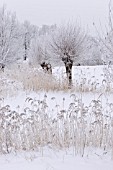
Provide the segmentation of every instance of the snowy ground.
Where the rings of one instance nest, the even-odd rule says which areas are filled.
[[[43,154],[45,154],[43,156],[38,152],[32,152],[26,153],[28,152],[23,152],[19,154],[12,154],[0,156],[0,170],[43,170],[86,170],[112,170],[113,168],[113,160],[112,162],[109,158],[109,155],[106,155],[106,153],[102,154],[100,151],[96,150],[94,151],[96,152],[92,153],[91,150],[87,152],[87,155],[82,158],[78,156],[74,156],[72,151],[67,151],[67,153],[64,151],[54,151],[54,152],[50,149],[48,149],[46,148]]]
[[[3,78],[2,84],[3,82],[2,88],[2,92],[4,91],[3,95],[5,96],[4,101],[1,101],[3,106],[7,104],[11,106],[11,108],[15,110],[18,106],[21,106],[21,108],[24,108],[28,106],[25,101],[27,97],[31,97],[31,98],[39,100],[43,100],[45,94],[46,96],[47,94],[47,103],[48,107],[52,110],[54,110],[56,105],[59,105],[62,110],[63,104],[66,109],[67,109],[72,100],[71,95],[74,94],[80,99],[81,99],[83,103],[87,106],[89,105],[92,100],[97,100],[98,98],[102,101],[102,105],[106,107],[106,103],[111,103],[113,98],[113,80],[112,82],[110,78],[111,77],[107,78],[108,70],[108,66],[92,66],[94,67],[88,66],[80,66],[78,67],[73,67],[72,74],[73,72],[73,85],[75,85],[75,88],[71,90],[57,91],[40,91],[36,92],[32,91],[24,91],[20,82],[18,84],[18,81],[8,80],[8,74],[9,74],[7,69],[7,77],[4,73],[2,80]],[[54,76],[59,80],[66,78],[65,69],[64,67],[57,67],[53,68],[53,76]],[[34,73],[36,71],[37,73],[37,69],[33,69]],[[107,93],[105,92],[108,87],[108,91]],[[51,100],[54,96],[55,100]],[[26,67],[23,69],[27,69]],[[110,67],[109,71],[111,71]],[[32,70],[32,69],[31,68],[30,73]],[[64,103],[63,99],[65,99]],[[6,89],[7,87],[8,91]],[[101,97],[98,96],[102,95],[101,96]]]
[[[15,153],[0,155],[0,170],[20,170],[18,169],[25,170],[69,170],[67,169],[74,170],[112,170],[113,168],[113,162],[111,159],[111,152],[105,152],[101,150],[91,149],[91,148],[85,152],[85,153],[84,157],[76,156],[74,155],[73,150],[57,151],[59,150],[52,150],[49,148],[43,148],[43,154],[42,151],[27,152]],[[70,103],[73,102],[73,95],[75,95],[83,102],[85,106],[88,106],[92,100],[97,100],[98,98],[101,102],[103,107],[107,108],[109,103],[113,103],[113,94],[112,92],[102,93],[101,91],[99,92],[100,89],[104,88],[107,83],[106,81],[102,82],[105,77],[103,71],[103,67],[95,67],[89,68],[81,67],[78,71],[76,67],[74,71],[73,69],[74,75],[74,82],[78,82],[80,84],[84,82],[85,80],[85,85],[89,85],[90,87],[92,86],[92,82],[97,82],[95,83],[99,85],[98,88],[98,92],[89,92],[91,93],[83,92],[77,92],[77,93],[73,91],[61,92],[53,92],[51,91],[47,92],[43,91],[35,92],[27,92],[23,91],[22,87],[18,85],[18,82],[14,83],[15,88],[16,90],[16,83],[17,83],[18,87],[17,94],[12,97],[5,96],[4,100],[1,96],[0,104],[1,106],[10,105],[11,109],[11,110],[15,110],[19,112],[21,112],[27,107],[32,107],[27,101],[26,103],[26,98],[30,97],[30,98],[39,100],[43,100],[45,95],[46,95],[46,100],[48,108],[48,112],[54,114],[56,113],[56,105],[58,106],[59,104],[59,110],[66,109],[68,109]],[[58,68],[53,71],[57,78],[61,78],[58,73],[62,70],[62,74],[65,70]],[[10,86],[13,87],[13,81],[12,84],[10,80],[10,82]],[[112,88],[112,83],[111,86]]]

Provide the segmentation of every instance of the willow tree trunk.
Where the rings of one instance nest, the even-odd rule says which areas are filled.
[[[72,64],[68,65],[68,62],[66,66],[65,64],[66,71],[68,82],[68,86],[71,87],[72,85],[72,65],[70,65]]]
[[[68,85],[70,89],[72,85],[72,72],[73,60],[69,59],[71,58],[69,57],[66,58],[61,60],[64,62],[67,76],[68,81]]]

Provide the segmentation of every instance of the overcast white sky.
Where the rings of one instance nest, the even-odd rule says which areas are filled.
[[[92,24],[94,20],[97,24],[97,26],[100,20],[102,22],[100,23],[105,23],[107,19],[108,13],[108,6],[109,0],[0,0],[0,5],[1,7],[4,3],[5,4],[7,5],[7,9],[13,11],[11,12],[16,12],[17,16],[20,21],[27,20],[28,20],[33,24],[39,25],[40,26],[44,24],[51,24],[58,23],[70,20],[80,20],[83,26],[84,25],[89,25],[89,26],[92,30]]]

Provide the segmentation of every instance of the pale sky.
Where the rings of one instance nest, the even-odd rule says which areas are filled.
[[[108,8],[109,0],[0,0],[0,5],[1,7],[4,3],[5,4],[7,5],[7,9],[13,11],[11,12],[16,12],[17,16],[20,21],[28,20],[29,21],[33,24],[40,26],[44,24],[48,24],[49,25],[54,24],[58,24],[62,22],[71,20],[74,21],[78,20],[80,21],[82,25],[86,26],[87,24],[92,30],[92,23],[94,22],[98,25],[100,21],[102,24],[106,23],[108,14]]]

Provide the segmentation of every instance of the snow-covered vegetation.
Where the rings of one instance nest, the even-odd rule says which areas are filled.
[[[7,167],[9,168],[14,166],[14,163],[10,160],[11,158],[16,159],[16,165],[18,161],[22,161],[26,168],[28,168],[27,161],[32,162],[35,170],[37,168],[58,168],[54,161],[56,162],[60,160],[59,169],[72,161],[79,160],[82,162],[85,161],[88,163],[84,163],[85,167],[90,168],[96,167],[92,159],[100,163],[100,167],[112,169],[112,164],[110,160],[113,156],[113,107],[112,100],[113,96],[112,91],[112,81],[106,79],[106,72],[107,66],[83,67],[81,66],[77,67],[73,67],[73,85],[72,89],[68,89],[68,86],[63,87],[62,79],[65,80],[65,85],[66,85],[66,75],[64,67],[55,67],[53,71],[53,75],[48,75],[47,73],[43,73],[43,70],[34,68],[29,68],[27,64],[25,63],[20,66],[19,71],[16,65],[14,70],[8,69],[1,73],[1,87],[0,110],[0,152],[2,155],[9,154],[6,159],[11,163],[4,165],[3,163],[3,168]],[[82,164],[72,163],[72,169],[77,166],[83,169]],[[43,159],[43,163],[40,163],[38,156]],[[51,160],[46,160],[50,158],[46,155],[53,155]],[[35,161],[39,161],[38,165],[33,163]],[[107,161],[106,165],[102,162],[106,160]],[[4,157],[2,156],[0,160],[4,160]],[[59,158],[57,161],[56,153]],[[29,70],[26,74],[25,70]],[[62,86],[58,84],[62,82]],[[62,159],[64,163],[62,166]],[[13,153],[13,156],[9,155]]]
[[[10,156],[6,158],[9,162],[9,158],[13,153],[13,157],[15,160],[15,154],[24,156],[27,161],[36,161],[40,156],[42,160],[38,160],[39,162],[43,160],[45,163],[44,167],[39,164],[37,168],[48,170],[61,169],[65,167],[60,161],[60,168],[56,164],[54,167],[53,163],[58,159],[46,162],[49,153],[52,155],[59,155],[62,160],[71,163],[68,159],[72,155],[71,160],[75,155],[77,160],[86,160],[97,157],[99,159],[108,160],[107,164],[102,168],[111,170],[113,162],[109,160],[113,159],[113,104],[112,100],[113,96],[113,78],[112,53],[112,43],[111,39],[112,35],[112,15],[109,15],[110,23],[110,30],[105,39],[98,34],[98,37],[92,37],[88,35],[87,31],[82,28],[78,23],[70,23],[59,26],[55,25],[50,26],[44,25],[40,28],[31,24],[27,20],[23,23],[19,23],[15,14],[8,12],[4,5],[0,10],[0,150],[1,158],[3,158],[5,154],[9,154]],[[84,168],[81,165],[80,170]]]
[[[72,98],[72,101],[68,103],[69,107],[66,109],[64,106],[65,102],[65,98],[62,99],[62,107],[60,110],[59,105],[56,104],[55,109],[50,111],[50,109],[46,101],[48,96],[45,94],[43,99],[41,100],[34,99],[30,97],[27,97],[25,102],[29,102],[31,106],[23,108],[23,112],[20,112],[20,105],[16,111],[11,110],[10,106],[6,105],[0,108],[0,121],[1,125],[0,142],[0,153],[9,153],[13,151],[18,151],[25,150],[30,151],[38,149],[43,151],[43,147],[48,146],[54,149],[59,149],[57,150],[64,149],[73,148],[74,154],[84,156],[85,149],[89,147],[95,148],[101,148],[107,152],[113,148],[112,138],[113,132],[113,118],[112,120],[113,112],[113,104],[108,102],[107,104],[107,108],[103,107],[101,102],[100,97],[91,101],[91,103],[86,107],[80,98],[79,100],[75,94],[71,94],[70,99]],[[50,99],[54,102],[52,103],[56,102],[55,96]]]
[[[43,147],[47,146],[51,146],[51,148],[62,149],[73,148],[75,155],[79,154],[83,156],[85,151],[89,147],[94,147],[101,148],[108,153],[110,149],[112,154],[112,144],[113,105],[110,99],[110,93],[112,97],[112,87],[113,83],[111,81],[111,84],[107,83],[106,77],[104,71],[107,67],[81,67],[81,66],[73,68],[73,76],[75,72],[76,74],[73,78],[73,85],[72,89],[68,89],[68,86],[64,87],[64,83],[60,84],[58,83],[62,81],[62,74],[60,75],[61,69],[65,79],[66,77],[63,68],[56,67],[53,72],[53,75],[49,75],[45,73],[41,69],[37,70],[32,68],[28,68],[28,65],[24,64],[25,68],[21,67],[12,71],[11,69],[1,74],[3,76],[1,82],[5,82],[7,86],[5,87],[3,84],[1,91],[1,105],[0,111],[1,119],[1,138],[0,136],[1,144],[1,153],[8,153],[13,151],[24,150],[31,151],[40,148],[43,150]],[[14,102],[14,97],[16,101],[16,97],[20,92],[25,94],[18,99],[25,98],[21,103]],[[48,103],[48,96],[50,90],[53,95],[51,97],[51,104]],[[91,92],[91,95],[89,103],[86,103],[87,97],[87,92]],[[64,91],[64,97],[63,95],[58,97],[62,99],[55,98],[61,90]],[[13,109],[10,103],[6,102],[6,100],[13,100]],[[35,97],[29,95],[33,92],[35,93]],[[85,100],[83,98],[84,95],[86,95]],[[28,71],[27,73],[25,72],[26,68]],[[8,90],[8,86],[10,90],[10,94]],[[40,96],[42,93],[42,90],[44,95]],[[7,93],[2,93],[3,90]],[[68,98],[65,94],[67,92]],[[40,93],[39,97],[36,95]],[[2,98],[4,95],[6,99]],[[103,96],[105,97],[103,102]]]

